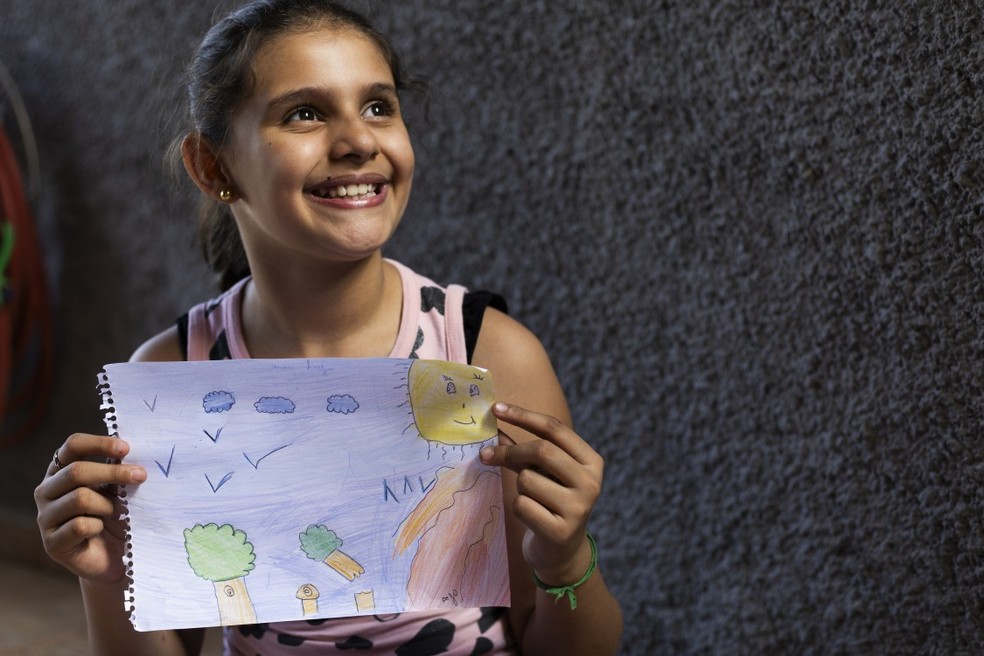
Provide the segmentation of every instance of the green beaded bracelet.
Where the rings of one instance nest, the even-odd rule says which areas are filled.
[[[574,590],[586,582],[593,574],[597,567],[597,545],[590,533],[585,533],[591,548],[591,557],[589,566],[586,572],[579,580],[572,584],[566,586],[554,587],[549,586],[539,579],[534,570],[533,577],[537,587],[545,591],[546,593],[555,595],[555,603],[566,595],[569,601],[571,610],[575,610],[577,606],[577,601]]]

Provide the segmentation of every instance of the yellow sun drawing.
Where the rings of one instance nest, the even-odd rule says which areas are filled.
[[[451,446],[460,446],[482,442],[497,435],[497,422],[490,409],[494,398],[490,375],[472,366],[452,362],[418,361],[411,366],[409,374],[409,396],[415,424],[421,437],[429,441]]]

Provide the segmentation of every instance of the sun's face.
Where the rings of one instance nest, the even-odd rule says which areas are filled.
[[[497,424],[491,409],[494,398],[490,376],[467,365],[447,362],[435,367],[432,362],[427,366],[411,366],[409,377],[409,391],[414,420],[421,437],[429,441],[454,446],[480,443],[497,435]]]

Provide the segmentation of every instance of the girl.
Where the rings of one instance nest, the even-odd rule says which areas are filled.
[[[436,653],[609,654],[616,651],[621,632],[621,611],[596,567],[597,552],[585,526],[601,488],[603,459],[570,428],[570,413],[546,353],[534,335],[498,309],[495,296],[444,289],[381,254],[408,204],[415,158],[401,113],[399,94],[408,84],[392,46],[363,17],[326,0],[255,0],[215,25],[204,38],[189,73],[191,130],[179,144],[184,167],[213,210],[202,214],[205,253],[228,290],[143,344],[132,357],[139,362],[232,357],[419,357],[466,360],[491,371],[500,401],[493,409],[501,428],[500,445],[482,450],[482,462],[502,468],[512,600],[509,610],[475,609],[356,618],[317,624],[298,622],[226,628],[226,653],[326,653],[336,645],[379,653],[424,654]],[[59,447],[36,494],[39,525],[47,554],[80,577],[91,642],[96,654],[195,654],[200,651],[204,630],[133,632],[121,602],[126,588],[119,500],[107,491],[115,485],[142,483],[148,473],[135,465],[107,464],[128,454],[127,442],[111,437],[76,433]]]

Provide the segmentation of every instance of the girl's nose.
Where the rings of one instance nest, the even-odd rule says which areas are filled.
[[[348,159],[361,163],[375,158],[379,153],[379,144],[374,133],[361,117],[353,117],[338,121],[336,128],[333,132],[329,155],[333,159]]]

